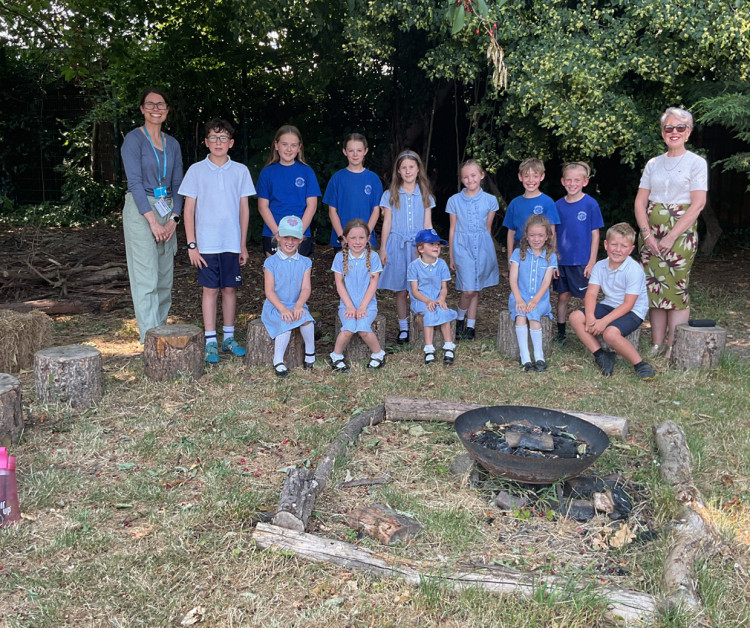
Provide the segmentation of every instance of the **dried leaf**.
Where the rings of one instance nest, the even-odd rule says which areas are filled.
[[[203,618],[206,611],[205,607],[200,606],[196,606],[188,612],[182,620],[181,623],[182,626],[192,626],[198,623],[203,621]]]
[[[409,430],[409,434],[412,436],[416,437],[420,437],[428,433],[421,426],[417,425],[418,426],[411,427]]]
[[[140,528],[132,529],[128,530],[128,534],[135,540],[146,537],[153,532],[155,528],[152,526],[146,526]]]
[[[624,522],[615,533],[609,538],[609,545],[613,548],[620,548],[632,542],[635,538],[635,536],[627,525]]]

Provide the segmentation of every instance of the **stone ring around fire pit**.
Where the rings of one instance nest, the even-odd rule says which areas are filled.
[[[494,406],[480,408],[463,413],[456,418],[454,425],[459,438],[474,459],[491,474],[530,484],[551,484],[560,479],[576,477],[596,461],[609,445],[609,438],[599,427],[566,413],[542,408],[523,406]],[[516,448],[503,447],[504,451],[499,451],[489,448],[478,442],[477,434],[489,426],[500,426],[510,424],[510,432],[521,431],[529,436],[519,439],[515,433],[511,443],[521,443]],[[575,457],[559,457],[547,445],[550,433],[561,433],[574,438],[582,455]],[[523,447],[529,442],[529,450]]]

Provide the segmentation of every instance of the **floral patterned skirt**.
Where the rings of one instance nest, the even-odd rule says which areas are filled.
[[[686,309],[691,305],[688,292],[690,272],[697,250],[698,238],[696,221],[677,240],[670,251],[659,256],[654,255],[646,248],[640,234],[638,243],[641,261],[645,273],[650,308],[669,310]],[[665,204],[649,202],[647,208],[647,215],[654,237],[660,239],[666,236],[689,207],[687,204]]]

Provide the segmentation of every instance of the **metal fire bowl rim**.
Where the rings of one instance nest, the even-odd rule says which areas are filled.
[[[490,406],[474,409],[459,415],[454,422],[454,428],[463,445],[474,459],[491,474],[528,484],[551,484],[561,479],[576,477],[593,464],[607,448],[610,442],[606,433],[597,426],[572,415],[560,411],[530,406]],[[489,420],[496,422],[520,420],[525,419],[540,426],[565,425],[568,431],[577,435],[591,447],[592,455],[581,459],[551,459],[529,458],[493,451],[480,445],[469,442],[470,435]]]

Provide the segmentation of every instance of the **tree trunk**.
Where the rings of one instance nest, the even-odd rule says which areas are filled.
[[[87,409],[102,399],[103,394],[101,353],[93,347],[82,345],[69,345],[40,350],[35,354],[34,367],[35,388],[37,400],[47,402],[68,402],[73,409]]]
[[[640,335],[641,327],[639,327],[626,337],[627,339],[640,354],[639,347]],[[612,351],[612,350],[603,338],[602,336],[598,336],[597,339],[600,345],[604,350],[608,351]]]
[[[20,381],[8,374],[0,373],[0,446],[7,448],[19,442],[24,426],[23,412],[21,403],[22,393]]]
[[[352,337],[344,352],[345,357],[351,362],[356,361],[369,361],[371,354],[370,349],[357,332]],[[372,324],[372,330],[375,334],[382,349],[385,346],[386,322],[384,314],[378,314]],[[341,329],[341,322],[337,312],[335,319],[335,333],[337,337]]]
[[[147,330],[144,346],[144,372],[150,378],[157,381],[164,381],[177,378],[180,372],[191,374],[196,380],[204,374],[205,347],[204,334],[200,328],[190,325],[164,325]]]
[[[421,347],[424,343],[423,315],[410,312],[410,342],[412,346]],[[434,329],[433,343],[438,349],[445,341],[440,326],[436,326]],[[456,320],[450,321],[451,329],[452,342],[456,343],[455,327],[456,329]]]
[[[520,351],[516,334],[514,321],[510,317],[508,309],[500,312],[499,319],[497,337],[497,347],[499,352],[510,359],[516,360],[520,360]],[[549,351],[550,340],[556,333],[555,321],[547,317],[541,318],[542,336],[542,341],[544,354],[547,355]],[[531,339],[529,334],[528,343],[533,356],[533,351],[531,348]]]
[[[259,316],[249,322],[247,328],[245,365],[250,366],[273,366],[275,340],[271,339]],[[298,327],[291,331],[291,338],[284,357],[284,362],[288,368],[301,367],[304,361],[304,343]]]
[[[703,255],[711,255],[723,231],[721,227],[717,216],[712,207],[710,200],[710,195],[707,195],[706,203],[701,213],[701,216],[706,226],[707,232],[700,245],[699,251]]]
[[[350,512],[346,518],[347,525],[354,530],[361,531],[387,546],[400,542],[405,542],[414,537],[422,530],[422,526],[414,519],[398,513],[384,505],[375,504],[361,506]]]
[[[700,368],[712,369],[718,367],[726,344],[726,329],[718,326],[708,327],[693,327],[688,324],[681,324],[675,328],[675,338],[670,357],[670,365],[681,369]]]

